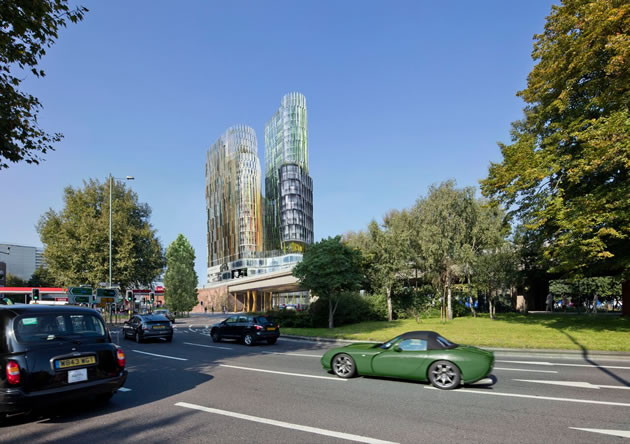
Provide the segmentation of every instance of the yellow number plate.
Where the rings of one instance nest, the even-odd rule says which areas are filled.
[[[86,356],[84,357],[72,358],[60,360],[56,361],[55,365],[57,369],[62,369],[81,366],[95,364],[96,360],[94,356]]]
[[[277,329],[274,327],[269,327],[268,326],[267,331],[274,331]]]
[[[156,329],[164,329],[167,327],[160,325],[156,325],[158,326],[154,326],[151,328]]]

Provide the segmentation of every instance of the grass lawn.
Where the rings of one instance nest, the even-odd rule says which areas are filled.
[[[477,318],[467,317],[456,318],[448,323],[442,323],[439,318],[427,318],[418,323],[413,320],[397,320],[390,323],[383,321],[354,324],[332,329],[322,328],[282,328],[282,333],[294,335],[327,337],[340,339],[385,341],[407,331],[420,330],[432,330],[457,343],[479,346],[513,348],[618,351],[630,352],[630,318],[602,314],[592,315],[528,314],[506,313],[497,315],[497,319],[491,320],[486,313]]]

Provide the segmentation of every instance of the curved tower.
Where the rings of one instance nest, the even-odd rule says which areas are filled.
[[[257,141],[254,129],[244,125],[238,125],[230,128],[215,142],[207,152],[206,169],[206,193],[207,221],[208,267],[225,264],[243,257],[246,253],[262,251],[263,245],[261,179],[261,169],[257,154]]]
[[[293,91],[282,98],[281,105],[265,127],[265,250],[303,251],[304,246],[313,243],[313,213],[312,180],[309,175],[308,162],[308,138],[306,98],[301,94]]]

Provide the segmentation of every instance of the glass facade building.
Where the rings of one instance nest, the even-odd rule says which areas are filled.
[[[302,252],[305,245],[313,243],[313,186],[308,167],[308,139],[306,99],[301,93],[293,92],[284,96],[280,107],[265,127],[265,204],[264,215],[265,237],[265,250],[281,250],[285,252]]]
[[[229,128],[211,147],[207,153],[205,175],[206,179],[207,239],[208,250],[207,255],[208,267],[221,266],[263,249],[263,230],[261,180],[261,168],[257,153],[257,141],[255,131],[248,126],[240,125]]]

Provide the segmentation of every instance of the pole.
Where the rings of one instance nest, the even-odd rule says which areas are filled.
[[[112,186],[113,178],[110,172],[109,189],[109,287],[111,290],[112,282]]]

